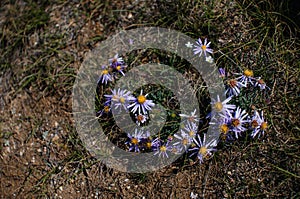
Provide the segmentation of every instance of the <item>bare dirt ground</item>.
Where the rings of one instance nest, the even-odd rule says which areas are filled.
[[[0,69],[0,198],[190,198],[190,192],[197,193],[199,198],[299,198],[300,189],[299,118],[299,40],[297,36],[298,26],[284,17],[267,1],[191,1],[186,0],[170,1],[141,1],[137,0],[119,1],[78,1],[24,1],[20,0],[12,1],[5,0],[0,3],[1,50]],[[215,48],[221,50],[227,55],[216,54],[217,65],[230,65],[229,57],[244,67],[250,67],[263,76],[271,89],[268,102],[263,108],[267,113],[267,118],[270,128],[264,137],[255,141],[243,140],[226,146],[222,146],[212,159],[200,165],[196,162],[177,163],[153,173],[141,174],[131,174],[119,172],[108,168],[92,156],[84,148],[73,125],[72,114],[72,87],[78,70],[87,52],[93,49],[99,42],[121,30],[134,28],[143,26],[154,26],[171,28],[185,33],[194,38],[209,37]],[[282,5],[282,11],[287,9]]]

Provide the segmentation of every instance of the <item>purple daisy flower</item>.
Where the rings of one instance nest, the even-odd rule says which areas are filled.
[[[253,85],[252,79],[253,81],[254,79],[253,74],[253,70],[247,69],[245,69],[243,73],[244,74],[236,74],[238,75],[242,75],[236,79],[239,80],[241,83],[242,84],[246,86],[247,86],[248,82],[252,85]]]
[[[201,56],[204,51],[204,55],[207,56],[206,52],[207,54],[207,52],[211,54],[213,53],[213,50],[210,48],[209,47],[211,43],[212,42],[208,42],[207,44],[207,38],[205,38],[204,44],[203,44],[201,39],[199,38],[197,42],[196,40],[196,43],[195,47],[197,47],[193,49],[195,55],[198,54],[199,54],[199,58]]]
[[[112,68],[115,68],[119,65],[123,65],[124,63],[124,62],[123,58],[118,56],[118,52],[113,58],[109,59],[109,63]]]
[[[129,146],[129,151],[139,152],[140,151],[139,146],[140,143],[142,139],[145,139],[144,135],[143,137],[143,132],[138,130],[139,129],[135,129],[135,130],[134,134],[130,134],[128,133],[127,135],[130,140],[127,142],[126,142]]]
[[[193,139],[196,135],[198,129],[197,128],[197,124],[192,122],[187,121],[185,124],[184,128],[181,131],[181,133],[183,133],[187,135],[190,143],[191,142],[192,142]]]
[[[187,151],[187,150],[189,146],[190,144],[191,146],[191,140],[189,136],[189,135],[182,131],[181,130],[181,134],[180,135],[176,134],[174,134],[174,137],[177,138],[178,141],[175,140],[174,144],[173,142],[173,146],[178,147],[175,149],[177,149],[176,151],[178,152]]]
[[[199,160],[199,162],[200,164],[204,162],[204,158],[206,158],[212,155],[212,152],[217,151],[215,150],[217,149],[213,148],[217,146],[218,140],[212,140],[208,142],[206,140],[206,135],[205,133],[202,140],[199,135],[197,135],[197,139],[195,138],[193,139],[196,145],[197,146],[193,148],[188,151],[193,151],[193,154],[192,152],[191,156],[196,154]],[[198,142],[197,140],[198,138]]]
[[[152,100],[148,100],[147,97],[148,94],[144,95],[143,94],[143,90],[141,90],[141,92],[139,96],[135,98],[136,97],[130,97],[129,100],[134,102],[127,107],[127,108],[131,108],[131,112],[136,113],[138,110],[138,114],[147,114],[147,111],[153,110],[150,108],[153,107],[155,105]]]
[[[126,110],[129,103],[129,99],[133,96],[131,96],[131,92],[126,90],[126,89],[123,90],[119,88],[118,90],[115,89],[111,90],[112,94],[110,95],[103,95],[105,96],[107,101],[104,103],[111,103],[111,106],[115,108],[113,109],[118,109],[122,107]]]
[[[171,142],[167,141],[166,143],[162,143],[159,139],[160,143],[159,146],[157,148],[156,153],[155,151],[154,155],[158,155],[158,157],[166,158],[170,157],[167,155],[169,154],[167,153],[172,151],[172,146],[168,144]]]
[[[225,116],[229,114],[234,110],[236,106],[231,104],[227,104],[232,98],[233,97],[229,97],[223,101],[221,101],[219,95],[217,95],[217,100],[214,99],[213,98],[211,103],[213,111],[213,116],[216,113],[220,114]]]
[[[126,67],[125,65],[121,64],[120,64],[116,66],[115,69],[116,70],[124,76],[125,76],[124,72],[123,72]]]
[[[98,85],[101,81],[102,85],[103,83],[107,84],[108,81],[112,81],[113,79],[110,73],[109,72],[108,68],[106,66],[102,66],[102,69],[101,74],[97,82]]]

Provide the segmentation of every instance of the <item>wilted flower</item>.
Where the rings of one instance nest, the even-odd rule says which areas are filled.
[[[235,134],[236,138],[238,138],[238,135],[242,132],[246,130],[246,129],[243,125],[247,123],[249,121],[246,119],[248,115],[245,110],[240,109],[242,108],[237,107],[236,112],[235,110],[234,115],[229,115],[231,123],[232,130]]]
[[[183,119],[185,119],[190,122],[198,122],[200,121],[199,117],[196,113],[196,109],[188,115],[186,114],[179,114],[179,116]]]
[[[229,95],[230,96],[238,96],[240,92],[240,88],[243,87],[245,87],[245,85],[235,79],[229,79],[228,81],[227,79],[226,86],[227,84],[227,89],[225,93]]]
[[[255,86],[256,86],[260,88],[262,90],[266,89],[266,88],[270,89],[269,88],[261,77],[258,77],[256,80],[254,87]]]
[[[219,70],[220,77],[223,78],[227,75],[226,74],[225,69],[221,68],[217,69]]]
[[[110,113],[111,109],[109,105],[105,105],[104,108],[96,113],[96,116],[99,117],[104,116],[102,115],[106,114]]]
[[[263,136],[265,131],[268,127],[268,125],[263,116],[263,112],[261,112],[261,116],[256,110],[254,114],[254,115],[251,120],[250,122],[250,126],[253,130],[250,136],[253,138],[256,137],[257,134],[259,138],[262,134]]]
[[[149,117],[147,116],[149,115],[143,114],[135,114],[136,124],[139,125],[145,123]]]

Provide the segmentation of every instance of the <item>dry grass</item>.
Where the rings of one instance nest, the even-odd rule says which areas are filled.
[[[0,167],[0,193],[2,198],[117,198],[188,198],[191,192],[198,193],[200,198],[299,198],[300,189],[299,118],[299,40],[297,36],[299,28],[279,12],[287,8],[283,5],[278,9],[267,1],[191,1],[187,0],[165,1],[106,1],[102,3],[95,1],[46,1],[13,1],[3,0],[0,5],[0,55],[0,148],[1,152]],[[236,71],[246,67],[254,70],[257,76],[262,76],[271,89],[268,103],[258,107],[265,110],[270,126],[267,134],[261,139],[252,141],[244,140],[220,147],[214,158],[202,165],[187,163],[177,163],[154,173],[140,174],[129,174],[111,170],[92,157],[83,147],[73,126],[71,106],[72,87],[78,70],[86,52],[94,48],[98,42],[122,29],[130,29],[143,26],[155,26],[172,28],[181,31],[194,38],[208,37],[213,44],[213,48],[218,50],[215,55],[217,65]]]

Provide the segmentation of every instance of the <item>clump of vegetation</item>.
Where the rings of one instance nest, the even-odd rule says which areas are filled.
[[[59,1],[3,0],[0,6],[0,128],[1,173],[0,192],[4,198],[19,197],[46,197],[79,198],[83,197],[128,198],[194,198],[198,197],[231,198],[241,197],[258,198],[299,198],[299,192],[299,82],[299,27],[296,20],[297,14],[287,17],[291,10],[286,1],[281,1],[277,4],[267,0],[260,1],[238,0],[189,1],[185,0],[169,1],[136,1],[132,0],[94,1]],[[131,91],[132,101],[128,101],[131,123],[144,128],[154,120],[151,114],[162,104],[167,109],[165,130],[157,138],[142,137],[134,131],[124,132],[112,125],[113,121],[107,111],[115,111],[115,104],[120,103],[118,110],[125,108],[120,101],[112,100],[110,107],[105,107],[106,95],[112,95],[110,78],[100,79],[97,90],[99,99],[96,105],[97,118],[104,128],[113,130],[106,134],[116,145],[135,154],[139,153],[158,152],[155,156],[164,159],[172,153],[166,143],[170,140],[178,140],[169,146],[186,152],[184,156],[170,166],[153,173],[133,174],[123,173],[109,168],[90,154],[85,148],[73,126],[71,97],[74,80],[86,53],[96,47],[98,43],[117,32],[147,26],[153,26],[174,29],[196,39],[200,36],[211,41],[210,48],[215,50],[211,56],[220,71],[220,77],[228,91],[226,96],[210,100],[210,96],[205,94],[206,90],[201,88],[202,82],[193,82],[201,76],[195,73],[187,63],[170,53],[159,52],[154,49],[119,55],[128,66],[119,68],[124,74],[136,66],[134,62],[136,58],[142,63],[152,62],[170,65],[190,79],[204,110],[200,112],[189,112],[183,117],[174,94],[163,87],[150,85]],[[186,131],[194,126],[187,118],[203,120],[197,131],[197,135],[187,150],[184,147]],[[220,137],[217,143],[203,141],[208,139],[205,131],[210,122],[217,124]],[[136,99],[141,95],[156,104],[140,116],[138,110],[144,98]],[[212,111],[226,116],[219,121],[207,116]],[[116,67],[109,74],[117,79],[123,76]],[[148,141],[152,141],[159,138],[154,148],[146,149]],[[117,88],[113,92],[127,96],[128,92]],[[176,134],[182,120],[184,124],[183,133]],[[183,47],[192,51],[196,42]],[[241,127],[236,119],[240,119]]]

